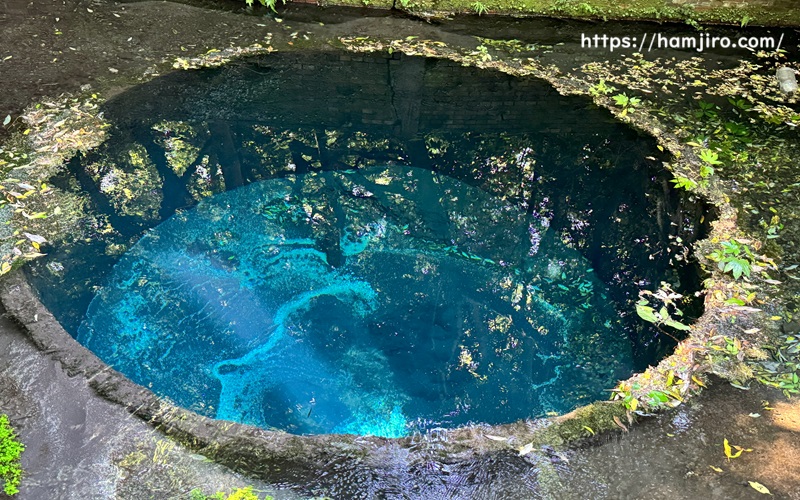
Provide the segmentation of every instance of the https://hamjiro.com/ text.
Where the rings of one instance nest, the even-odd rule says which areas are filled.
[[[776,51],[780,49],[783,39],[783,33],[780,37],[768,36],[730,37],[726,36],[715,36],[708,33],[701,33],[690,35],[666,35],[659,33],[645,33],[635,36],[615,36],[604,34],[596,34],[592,35],[581,33],[581,48],[588,49],[603,49],[612,52],[619,50],[634,49],[641,53],[666,49],[695,50],[699,52],[717,49],[738,49]]]

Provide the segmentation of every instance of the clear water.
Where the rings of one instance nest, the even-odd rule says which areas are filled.
[[[67,193],[81,225],[29,267],[28,272],[43,301],[69,332],[121,372],[160,395],[202,414],[300,433],[346,432],[392,436],[476,422],[503,423],[570,409],[606,395],[619,379],[660,359],[676,342],[631,313],[639,292],[665,281],[688,296],[698,287],[697,274],[687,262],[688,246],[699,236],[704,206],[672,190],[653,140],[642,138],[584,100],[556,96],[548,84],[429,59],[381,54],[273,54],[211,70],[173,73],[122,93],[103,107],[113,125],[106,143],[85,156],[76,156],[50,184]]]
[[[550,411],[568,411],[580,398],[591,397],[633,368],[630,343],[600,282],[583,256],[554,238],[547,219],[528,216],[515,206],[451,178],[419,168],[373,167],[356,172],[318,173],[256,183],[211,198],[150,230],[115,266],[107,285],[94,297],[77,338],[122,373],[185,406],[199,408],[218,418],[303,433],[351,433],[398,437],[420,427],[457,425],[473,422],[503,423]]]

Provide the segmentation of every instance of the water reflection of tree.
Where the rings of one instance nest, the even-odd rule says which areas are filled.
[[[73,160],[71,172],[90,201],[95,217],[107,218],[114,231],[106,231],[105,240],[128,243],[142,231],[206,197],[250,183],[318,171],[329,172],[357,170],[369,166],[394,164],[420,166],[480,188],[533,217],[537,230],[557,230],[562,242],[584,253],[603,280],[620,286],[617,299],[624,301],[635,298],[638,287],[669,277],[670,254],[667,249],[679,235],[685,244],[692,242],[701,210],[675,197],[663,178],[655,181],[645,158],[647,151],[630,150],[631,141],[613,142],[601,137],[574,137],[568,134],[482,133],[431,131],[401,141],[385,132],[341,128],[336,130],[286,129],[267,124],[241,121],[188,122],[164,121],[132,129],[116,130],[109,142],[91,155]],[[345,206],[323,193],[310,209],[331,262],[337,262]],[[523,241],[522,235],[516,235],[510,240]]]

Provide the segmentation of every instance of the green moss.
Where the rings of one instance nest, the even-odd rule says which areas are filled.
[[[17,440],[16,433],[9,423],[7,415],[0,415],[0,478],[3,482],[3,488],[6,495],[14,495],[19,492],[19,487],[21,482],[22,470],[20,460],[21,455],[24,450],[24,445]]]
[[[616,402],[597,402],[580,408],[558,419],[550,426],[543,430],[541,434],[535,437],[542,444],[569,444],[594,435],[600,433],[620,428],[614,417],[624,423],[627,419],[627,411],[623,404]]]
[[[366,7],[382,9],[392,9],[395,4],[395,0],[332,0],[334,1],[327,0],[323,0],[319,2],[322,5],[335,5],[353,7]],[[402,7],[401,2],[397,0],[398,7]]]
[[[222,492],[218,492],[212,495],[206,495],[199,489],[192,490],[189,494],[189,500],[259,500],[260,497],[254,492],[252,487],[249,486],[244,488],[239,488],[233,491],[228,495]],[[272,500],[273,497],[269,496],[265,496],[262,500]]]
[[[686,22],[693,25],[700,22],[740,25],[800,25],[800,10],[786,5],[774,5],[768,8],[754,6],[740,7],[727,7],[720,1],[718,6],[713,6],[696,9],[692,6],[677,6],[669,0],[632,0],[625,2],[613,0],[482,0],[478,2],[474,0],[414,0],[390,2],[383,0],[326,0],[325,5],[364,6],[383,8],[396,8],[418,13],[480,13],[489,12],[497,14],[547,16],[576,18],[645,20]]]

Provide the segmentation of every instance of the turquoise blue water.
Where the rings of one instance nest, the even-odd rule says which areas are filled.
[[[451,427],[474,422],[500,423],[566,410],[597,397],[632,370],[631,344],[603,285],[580,252],[564,245],[546,217],[527,214],[516,205],[446,176],[417,168],[390,166],[343,172],[317,172],[254,183],[207,199],[153,228],[119,259],[105,285],[97,293],[78,331],[78,339],[119,371],[177,403],[213,417],[299,433],[350,433],[394,437],[433,427]]]

